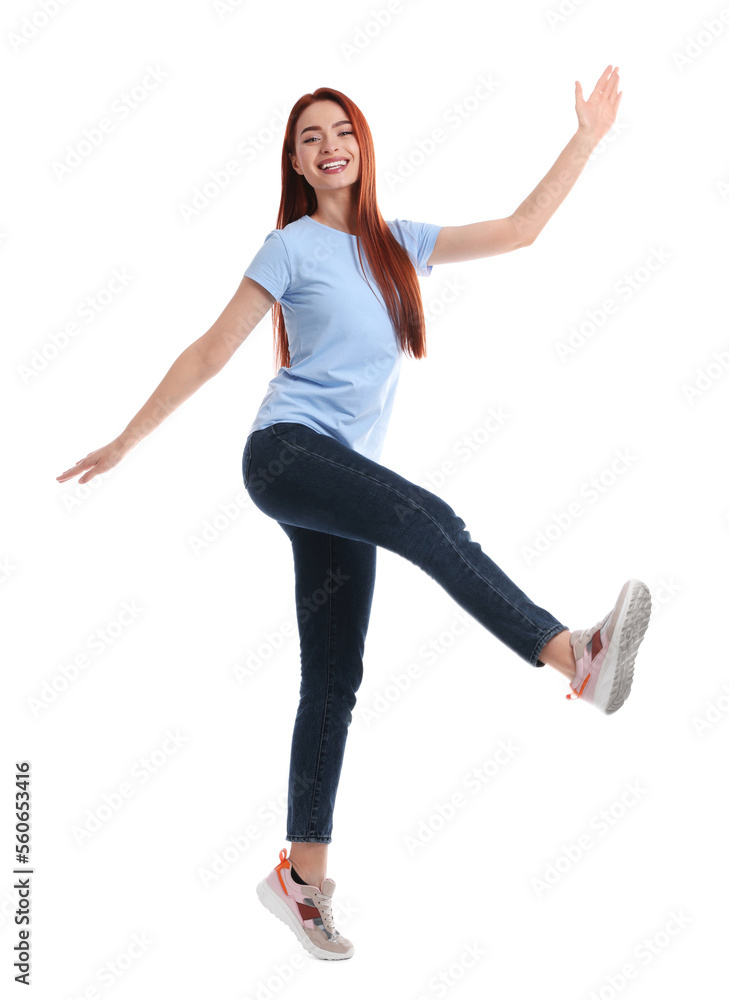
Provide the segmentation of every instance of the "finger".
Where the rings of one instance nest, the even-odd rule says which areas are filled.
[[[596,84],[591,95],[598,94],[602,94],[606,87],[612,69],[612,65],[608,65],[600,78]]]
[[[613,95],[617,90],[619,83],[619,75],[616,67],[603,91],[603,93],[609,97]]]
[[[62,473],[62,477],[74,476],[84,472],[95,464],[96,460],[88,457],[78,460],[74,466]],[[61,477],[56,477],[57,479],[61,479]]]
[[[604,89],[609,77],[612,70],[612,65],[608,65],[599,79],[595,87],[596,92]]]

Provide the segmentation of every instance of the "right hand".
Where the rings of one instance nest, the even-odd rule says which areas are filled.
[[[130,444],[118,437],[105,446],[89,453],[86,457],[79,460],[73,467],[56,477],[57,481],[61,483],[81,473],[86,473],[78,480],[79,484],[86,484],[95,476],[106,472],[118,464],[131,448]]]

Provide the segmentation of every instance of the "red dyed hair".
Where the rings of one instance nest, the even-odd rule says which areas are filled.
[[[340,91],[323,87],[302,96],[292,107],[285,132],[282,153],[282,192],[276,227],[281,229],[291,222],[314,212],[318,205],[315,191],[302,174],[297,173],[291,164],[289,154],[295,155],[295,141],[298,119],[303,111],[316,101],[330,100],[339,103],[351,124],[360,150],[360,174],[355,186],[358,256],[364,272],[362,248],[381,293],[402,350],[415,358],[426,357],[425,320],[419,284],[414,266],[407,252],[395,238],[379,210],[376,197],[374,145],[368,123],[355,103]],[[287,334],[281,304],[276,301],[272,312],[274,332],[275,368],[291,366]]]

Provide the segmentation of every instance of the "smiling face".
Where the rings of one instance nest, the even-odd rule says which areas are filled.
[[[340,105],[330,100],[313,102],[300,116],[296,128],[295,155],[289,157],[293,167],[314,189],[328,191],[347,187],[358,180],[360,159],[358,143],[353,133],[351,122],[345,121],[346,113]],[[323,170],[320,165],[328,160],[347,160],[345,164]]]

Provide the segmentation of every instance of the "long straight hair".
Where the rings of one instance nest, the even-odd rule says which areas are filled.
[[[289,154],[296,155],[295,142],[298,120],[302,112],[316,101],[330,100],[339,103],[351,124],[360,150],[360,175],[355,185],[358,257],[364,274],[362,255],[363,249],[375,280],[380,290],[402,351],[415,358],[426,357],[425,322],[421,294],[415,268],[407,252],[396,239],[379,210],[376,197],[374,145],[368,123],[355,103],[340,91],[329,88],[319,88],[311,93],[303,95],[292,108],[284,135],[281,166],[282,192],[276,227],[280,229],[303,216],[312,214],[318,205],[315,189],[292,166]],[[288,339],[281,304],[277,300],[272,309],[274,333],[275,356],[274,367],[291,367]]]

